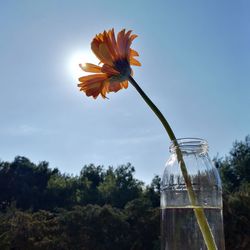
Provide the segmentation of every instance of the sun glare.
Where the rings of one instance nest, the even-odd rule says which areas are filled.
[[[68,67],[70,76],[75,80],[76,80],[80,77],[86,75],[90,74],[85,72],[79,67],[79,63],[80,64],[84,65],[86,63],[91,63],[98,64],[99,62],[91,50],[87,50],[81,50],[73,52],[69,59],[69,63]]]

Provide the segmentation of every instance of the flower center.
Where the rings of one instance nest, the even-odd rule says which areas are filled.
[[[116,68],[120,73],[121,75],[119,76],[123,78],[124,76],[126,80],[128,77],[128,75],[129,77],[131,73],[131,69],[129,63],[126,59],[121,59],[114,62],[115,69]]]

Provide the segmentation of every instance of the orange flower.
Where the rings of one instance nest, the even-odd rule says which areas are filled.
[[[83,71],[87,72],[96,73],[86,76],[80,77],[78,87],[80,87],[80,91],[84,91],[87,96],[93,96],[93,98],[97,98],[100,93],[103,98],[106,98],[106,93],[112,92],[116,92],[123,88],[128,88],[128,78],[132,73],[130,65],[141,66],[140,62],[133,58],[140,55],[134,50],[130,48],[132,41],[138,36],[134,34],[131,35],[132,31],[126,31],[124,29],[118,33],[117,38],[115,38],[114,29],[113,29],[96,35],[91,44],[91,48],[94,53],[100,61],[101,66],[96,65],[89,63],[84,64],[86,65],[79,65]]]

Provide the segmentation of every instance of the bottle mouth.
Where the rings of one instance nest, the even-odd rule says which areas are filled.
[[[206,140],[199,138],[181,138],[172,141],[170,147],[169,146],[169,151],[172,153],[176,152],[178,146],[182,153],[207,153],[208,151],[208,144]]]

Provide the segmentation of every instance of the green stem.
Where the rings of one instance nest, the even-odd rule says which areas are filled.
[[[196,198],[195,193],[193,189],[191,179],[188,173],[185,163],[183,159],[182,153],[180,149],[177,141],[172,129],[167,121],[160,111],[150,99],[144,92],[133,78],[131,75],[129,78],[130,83],[135,87],[135,88],[144,100],[149,106],[155,114],[159,119],[164,127],[174,145],[176,149],[177,158],[187,189],[189,200],[193,208],[197,221],[205,242],[206,246],[207,246],[208,250],[217,250],[217,247],[210,227],[206,218],[205,213],[203,208],[197,206]]]
[[[144,92],[133,78],[131,75],[129,78],[130,83],[132,84],[142,97],[144,100],[149,106],[156,115],[160,120],[165,129],[169,136],[172,141],[176,141],[176,138],[169,124],[163,115],[157,107],[151,100]]]

